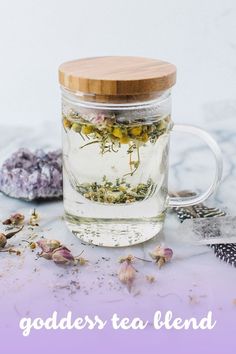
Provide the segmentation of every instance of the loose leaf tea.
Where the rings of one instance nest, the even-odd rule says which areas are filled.
[[[113,203],[111,204],[128,203],[144,200],[148,194],[152,192],[153,184],[152,180],[150,178],[145,185],[145,183],[140,183],[136,186],[132,186],[131,184],[126,182],[125,179],[117,179],[115,183],[109,181],[105,175],[101,184],[96,183],[98,182],[90,183],[78,184],[76,190],[86,198],[90,200],[102,203]]]
[[[145,119],[131,119],[118,116],[114,114],[107,115],[101,114],[96,115],[92,114],[83,115],[71,110],[63,112],[63,126],[66,134],[72,135],[76,134],[79,144],[79,149],[86,149],[92,146],[97,146],[98,151],[101,156],[108,154],[116,154],[126,148],[127,160],[127,171],[119,178],[115,179],[108,176],[104,176],[103,181],[95,180],[93,182],[87,181],[82,184],[78,178],[73,178],[70,171],[70,167],[66,167],[67,163],[65,161],[65,167],[70,177],[72,186],[82,195],[86,198],[95,202],[116,204],[140,201],[147,197],[154,185],[152,180],[149,176],[145,181],[138,183],[132,183],[132,180],[127,181],[127,177],[131,177],[137,172],[140,167],[141,161],[141,149],[146,147],[147,144],[155,145],[159,137],[166,133],[171,128],[170,115],[161,118],[155,117],[149,122]]]
[[[63,114],[63,124],[65,131],[71,130],[79,134],[85,143],[80,147],[81,149],[92,144],[98,144],[100,151],[102,155],[108,152],[117,152],[123,144],[127,145],[127,152],[129,156],[130,175],[134,174],[140,163],[140,147],[145,145],[149,141],[154,145],[159,136],[163,134],[169,129],[170,117],[168,116],[163,119],[148,124],[140,119],[138,124],[135,122],[128,121],[119,122],[115,115],[109,117],[99,114],[92,118],[86,117],[86,119],[78,113],[70,110],[67,115]]]

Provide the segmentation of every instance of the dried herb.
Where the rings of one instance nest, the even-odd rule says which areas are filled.
[[[76,190],[81,194],[87,199],[97,202],[104,203],[118,204],[135,202],[144,200],[146,198],[152,193],[154,188],[154,182],[150,179],[145,183],[140,183],[135,186],[133,186],[125,181],[125,179],[117,179],[115,183],[108,180],[104,175],[102,183],[92,182],[94,183],[85,183],[77,185]]]
[[[13,248],[9,248],[7,249],[0,249],[0,252],[3,252],[11,254],[14,253],[19,256],[20,254],[21,256],[21,251],[19,250],[17,250]]]
[[[91,118],[90,116],[86,117],[72,110],[66,113],[68,114],[63,114],[63,126],[66,132],[71,131],[78,134],[82,139],[86,143],[80,147],[84,148],[92,144],[98,144],[102,155],[109,152],[117,153],[123,145],[127,145],[127,153],[129,156],[129,165],[130,171],[127,175],[133,175],[137,170],[140,164],[140,147],[145,145],[148,142],[154,144],[160,136],[168,131],[171,127],[170,116],[167,116],[161,119],[157,117],[156,121],[148,122],[144,119],[140,119],[137,121],[128,120],[119,122],[119,118],[114,115],[108,116],[100,114]]]

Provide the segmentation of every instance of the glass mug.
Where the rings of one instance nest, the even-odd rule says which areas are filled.
[[[144,242],[156,236],[163,227],[166,212],[168,207],[183,207],[200,203],[207,199],[215,190],[220,181],[222,173],[222,161],[220,149],[211,136],[201,129],[188,125],[174,125],[171,119],[171,88],[155,93],[149,100],[139,96],[132,96],[132,100],[120,100],[116,102],[101,102],[105,99],[94,100],[95,95],[71,91],[62,85],[63,163],[63,186],[65,217],[66,222],[70,230],[81,240],[96,245],[114,247],[128,246]],[[216,167],[214,180],[208,189],[202,194],[184,198],[168,196],[168,160],[170,131],[178,131],[193,134],[204,140],[214,154]]]

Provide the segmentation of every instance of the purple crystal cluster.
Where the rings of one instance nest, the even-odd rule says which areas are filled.
[[[45,152],[44,150],[40,149],[33,152],[25,148],[21,148],[10,156],[3,164],[0,170],[0,191],[12,197],[24,199],[29,201],[39,199],[58,198],[62,196],[62,155],[61,150],[58,150],[50,152]]]

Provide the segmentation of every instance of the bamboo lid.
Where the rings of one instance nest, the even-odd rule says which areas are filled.
[[[98,57],[86,58],[63,63],[59,68],[59,81],[62,86],[74,92],[81,92],[87,94],[91,94],[105,96],[114,96],[151,95],[156,92],[168,89],[174,85],[176,81],[176,68],[174,65],[164,61],[140,57],[112,56],[106,56],[104,57]]]

